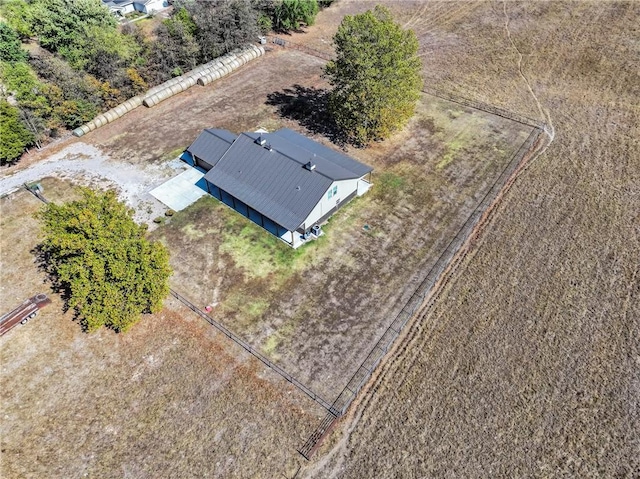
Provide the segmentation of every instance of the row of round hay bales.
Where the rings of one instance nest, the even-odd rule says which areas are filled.
[[[264,54],[264,47],[251,45],[252,46],[244,50],[233,57],[228,59],[218,68],[213,68],[208,71],[202,72],[201,76],[198,78],[197,83],[202,86],[225,76],[234,70],[254,59]]]
[[[112,109],[111,109],[104,113],[97,116],[91,121],[75,129],[72,133],[76,136],[79,137],[119,118],[125,114],[141,105],[143,101],[143,96],[139,95],[129,99]]]
[[[201,65],[182,75],[169,80],[149,90],[143,95],[136,96],[108,111],[97,116],[91,121],[73,131],[74,135],[79,137],[117,119],[140,105],[151,107],[172,96],[188,89],[196,84],[205,85],[230,73],[241,66],[265,53],[264,47],[252,45],[243,50],[230,53],[205,64]]]
[[[196,84],[197,76],[189,76],[185,75],[176,78],[175,81],[154,93],[145,95],[143,101],[143,105],[147,107],[152,107],[165,99],[190,88]]]
[[[219,59],[215,59],[205,64],[200,65],[184,74],[166,81],[161,84],[154,87],[150,89],[144,94],[144,99],[148,98],[162,90],[170,87],[183,81],[187,78],[193,76],[197,77],[200,73],[206,70],[215,66],[219,61]]]
[[[229,53],[224,56],[200,66],[176,78],[169,80],[158,86],[151,89],[144,95],[143,104],[148,107],[154,106],[161,101],[189,88],[195,85],[197,78],[201,75],[224,64],[229,62],[231,58],[235,57],[235,53]]]
[[[264,48],[253,45],[239,52],[232,52],[189,72],[182,76],[165,83],[165,87],[145,96],[143,103],[146,107],[152,107],[178,93],[184,91],[194,85],[196,81],[200,85],[205,85],[232,72],[249,61],[258,57],[264,54]]]

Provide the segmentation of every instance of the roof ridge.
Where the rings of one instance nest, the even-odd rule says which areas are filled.
[[[338,168],[344,172],[348,178],[360,178],[362,175],[348,167],[337,161],[336,160],[335,155],[346,161],[362,164],[359,161],[333,149],[319,142],[297,132],[289,128],[284,127],[272,133],[279,138],[279,140],[284,141],[296,148],[307,151],[321,158],[332,165],[334,168]],[[311,143],[315,146],[320,147],[333,157],[326,156],[314,152],[306,146],[307,143]],[[289,138],[291,135],[302,140],[303,143],[295,141]],[[286,136],[281,134],[281,132],[286,133]]]
[[[277,153],[286,158],[293,161],[303,167],[310,160],[308,160],[303,163],[299,161],[293,157],[281,151],[276,148],[273,148]],[[283,140],[294,146],[302,149],[308,152],[317,157],[318,155],[304,148],[294,144],[283,138],[279,136],[279,139]],[[332,181],[337,181],[327,175],[323,173],[317,169],[312,170],[328,179]],[[255,141],[248,133],[244,132],[240,135],[245,135],[253,141]],[[332,161],[324,157],[320,157],[328,161]],[[273,133],[268,133],[265,135],[269,135]]]

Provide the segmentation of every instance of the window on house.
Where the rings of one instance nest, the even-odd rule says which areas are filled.
[[[331,199],[333,194],[333,190],[331,189],[329,189],[328,194],[328,199]]]
[[[337,185],[333,187],[333,196],[336,196],[337,194]]]

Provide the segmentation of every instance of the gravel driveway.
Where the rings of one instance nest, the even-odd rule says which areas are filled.
[[[105,189],[110,188],[118,191],[120,199],[135,210],[134,218],[137,222],[149,224],[150,228],[154,227],[153,219],[164,214],[167,208],[148,192],[189,167],[178,158],[160,165],[156,164],[138,165],[115,161],[96,147],[78,141],[44,160],[20,171],[0,177],[0,196],[29,183],[48,177],[53,177],[70,180],[77,184]]]

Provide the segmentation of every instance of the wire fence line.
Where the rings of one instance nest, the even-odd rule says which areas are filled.
[[[309,459],[332,428],[336,419],[344,414],[362,388],[367,382],[380,362],[398,338],[409,320],[422,306],[427,297],[455,256],[465,243],[484,214],[521,163],[527,153],[531,151],[543,132],[541,128],[535,127],[512,157],[496,180],[459,230],[443,251],[432,268],[428,272],[405,305],[392,321],[361,364],[343,390],[332,404],[328,414],[298,451],[304,458]]]
[[[544,122],[492,105],[476,100],[469,99],[447,91],[442,89],[427,87],[423,87],[422,92],[427,94],[433,96],[452,102],[514,121],[525,125],[544,130],[546,126]]]
[[[319,58],[328,61],[333,60],[334,56],[328,53],[297,43],[275,36],[268,35],[265,37],[270,43],[281,46],[285,48],[290,48],[301,51],[308,54]]]
[[[221,323],[202,311],[185,297],[173,289],[169,289],[171,294],[190,309],[204,319],[211,325],[217,329],[258,359],[264,364],[300,390],[325,409],[331,411],[331,404],[302,383],[279,366],[275,364],[255,348],[248,343]]]
[[[430,87],[423,87],[422,92],[426,94],[495,115],[526,125],[545,130],[546,124],[543,122],[512,111],[479,101],[463,97],[452,92],[443,89]],[[268,35],[265,38],[271,43],[287,48],[295,49],[327,61],[333,60],[334,56],[328,53],[317,50],[313,48],[284,39],[280,37]]]

